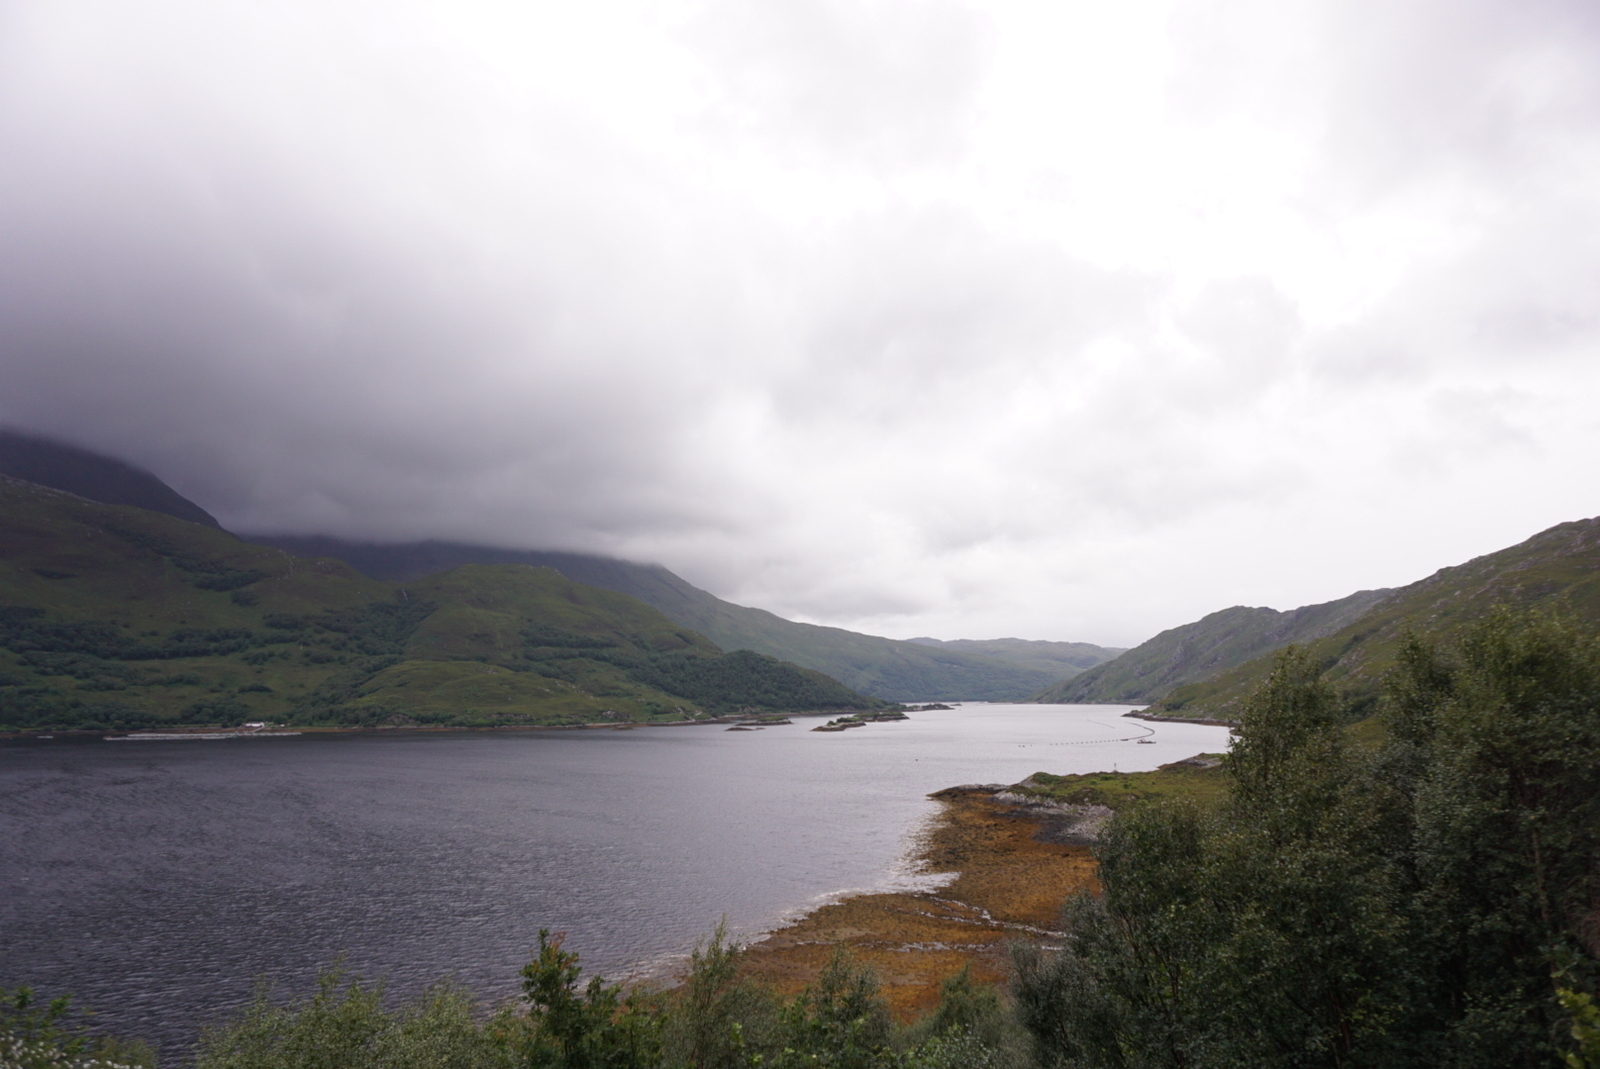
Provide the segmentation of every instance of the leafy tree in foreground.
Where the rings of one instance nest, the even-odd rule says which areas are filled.
[[[767,1063],[775,1067],[816,1066],[831,1069],[874,1069],[891,1063],[890,1041],[893,1028],[874,973],[866,969],[856,969],[847,951],[842,946],[835,951],[816,982],[784,1009],[781,1028],[784,1048]]]
[[[1596,980],[1598,861],[1600,857],[1600,644],[1562,621],[1500,615],[1469,635],[1420,733],[1429,760],[1416,782],[1414,855],[1418,882],[1419,939],[1433,951],[1433,1013],[1442,1051],[1459,1052],[1460,1065],[1538,1064],[1532,1052],[1549,1050],[1561,1028],[1550,974],[1564,966],[1578,984],[1592,989]]]
[[[581,989],[579,955],[561,949],[562,935],[551,938],[548,929],[540,929],[538,954],[522,971],[531,1027],[522,1043],[526,1066],[553,1069],[639,1069],[659,1063],[659,1021],[645,1002],[627,996],[620,985],[608,984],[596,975]]]
[[[665,1064],[693,1069],[744,1069],[755,1057],[778,1046],[779,1000],[769,991],[739,977],[743,949],[727,939],[725,926],[720,923],[709,941],[692,952],[689,972],[663,1015]]]
[[[1303,651],[1287,650],[1245,712],[1229,763],[1235,785],[1229,805],[1214,815],[1183,807],[1151,808],[1117,818],[1099,852],[1104,898],[1082,897],[1068,908],[1069,939],[1058,955],[1020,954],[1017,1000],[1043,1066],[1395,1066],[1513,1067],[1554,1065],[1571,1022],[1557,1000],[1551,972],[1564,962],[1578,987],[1594,987],[1600,818],[1600,654],[1595,640],[1549,617],[1500,614],[1486,621],[1448,654],[1411,640],[1388,690],[1386,743],[1374,753],[1350,745],[1335,698]]]

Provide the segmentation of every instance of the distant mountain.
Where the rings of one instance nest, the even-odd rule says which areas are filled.
[[[636,597],[678,623],[705,635],[724,650],[747,649],[822,672],[863,694],[896,701],[969,700],[1021,700],[1115,651],[1074,643],[1020,644],[1070,648],[1072,661],[1064,666],[1037,650],[1024,657],[1021,650],[968,649],[965,643],[907,642],[786,620],[767,611],[731,604],[695,587],[663,567],[575,553],[512,550],[443,542],[395,544],[353,543],[322,537],[256,536],[251,540],[301,556],[326,556],[345,561],[373,578],[407,581],[465,563],[521,563],[553,568],[572,580]]]
[[[135,506],[215,528],[221,527],[209,513],[168,486],[154,475],[127,463],[74,446],[33,435],[0,429],[0,474],[68,492],[103,504]]]
[[[1056,678],[1065,680],[1127,652],[1122,648],[1109,648],[1083,642],[1060,642],[1006,638],[987,640],[940,640],[929,637],[915,637],[906,641],[950,652],[976,654],[1038,671],[1053,673]]]
[[[1519,544],[1440,571],[1413,584],[1389,592],[1358,617],[1306,645],[1327,665],[1326,678],[1340,689],[1355,716],[1372,708],[1384,673],[1393,666],[1398,645],[1408,630],[1428,640],[1450,640],[1496,607],[1541,608],[1560,612],[1592,627],[1600,628],[1600,517],[1557,525]],[[1271,669],[1271,656],[1254,659],[1211,676],[1170,690],[1151,711],[1177,715],[1234,718],[1244,698],[1259,686]]]
[[[710,641],[633,598],[522,564],[468,565],[401,585],[371,579],[336,559],[303,560],[272,548],[243,543],[224,531],[136,507],[103,505],[51,488],[0,475],[0,729],[120,729],[269,720],[312,725],[486,725],[653,721],[742,708],[777,711],[882,707],[819,673],[751,652],[723,654]]]
[[[1145,643],[1033,697],[1033,701],[1072,703],[1147,703],[1160,699],[1179,687],[1201,681],[1291,643],[1306,643],[1327,636],[1359,618],[1391,592],[1386,590],[1362,591],[1336,601],[1280,612],[1270,608],[1238,606],[1210,614],[1201,620],[1162,632]]]

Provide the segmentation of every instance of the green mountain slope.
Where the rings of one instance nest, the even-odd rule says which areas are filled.
[[[987,640],[940,640],[928,637],[916,637],[906,641],[947,652],[979,655],[1012,664],[1018,667],[1051,674],[1057,679],[1065,680],[1127,652],[1122,648],[1110,648],[1082,642],[1061,642],[1007,638]]]
[[[577,723],[608,719],[645,721],[740,708],[786,710],[877,706],[818,673],[752,653],[722,654],[711,642],[634,599],[525,565],[470,566],[403,586],[370,579],[338,560],[304,560],[274,549],[246,544],[219,530],[138,508],[106,505],[0,475],[0,729],[121,728],[269,720],[305,724],[442,724]]]
[[[1512,547],[1440,571],[1427,578],[1390,592],[1361,616],[1324,637],[1307,643],[1308,650],[1326,666],[1326,676],[1340,691],[1356,716],[1373,706],[1384,675],[1394,664],[1397,647],[1408,629],[1427,639],[1450,641],[1497,606],[1549,609],[1568,614],[1585,625],[1600,627],[1600,517],[1561,524]],[[1242,701],[1268,676],[1271,656],[1252,660],[1203,680],[1173,689],[1150,711],[1173,715],[1236,718]]]
[[[578,582],[629,595],[661,611],[681,625],[702,632],[725,650],[749,650],[792,662],[839,679],[860,692],[891,700],[1017,700],[1118,653],[1084,643],[1029,643],[1018,640],[940,643],[933,639],[904,642],[788,621],[761,610],[734,605],[696,588],[662,567],[569,552],[512,550],[434,541],[404,544],[353,543],[326,537],[262,536],[250,540],[306,558],[332,557],[346,562],[371,579],[410,582],[467,564],[519,564],[552,568]],[[19,433],[0,431],[0,473],[63,490],[99,503],[133,505],[215,527],[215,519],[149,473],[86,450]]]
[[[99,503],[136,506],[213,527],[219,526],[216,520],[202,508],[179,494],[151,473],[106,456],[36,436],[0,429],[0,474],[69,492]]]
[[[933,646],[790,621],[763,610],[735,605],[697,588],[662,567],[574,553],[512,550],[441,542],[394,544],[351,543],[324,537],[263,536],[252,540],[297,554],[339,558],[372,577],[405,581],[467,563],[522,563],[550,567],[579,582],[630,595],[654,607],[679,624],[700,632],[725,650],[750,650],[819,671],[863,694],[896,701],[943,700],[1021,700],[1079,670],[1081,661],[1103,660],[1117,652],[1084,643],[1021,644],[1072,648],[1075,660],[1066,667],[1020,650],[983,649],[993,643],[941,643]]]
[[[1335,601],[1281,612],[1269,608],[1237,606],[1210,614],[1201,620],[1162,632],[1141,645],[1035,696],[1034,701],[1050,703],[1138,703],[1155,701],[1179,686],[1194,683],[1292,643],[1306,643],[1330,634],[1359,618],[1390,591],[1363,591]]]

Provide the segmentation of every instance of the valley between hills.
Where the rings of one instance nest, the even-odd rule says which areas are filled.
[[[1292,610],[1229,607],[1124,651],[1073,642],[891,640],[797,623],[719,600],[660,567],[575,554],[434,543],[383,546],[312,538],[239,539],[147,473],[78,450],[0,437],[0,733],[142,731],[266,723],[312,728],[504,728],[685,723],[733,715],[894,712],[903,700],[1016,700],[1144,706],[1141,716],[1236,724],[1232,752],[1180,761],[1153,772],[1056,776],[1043,769],[1016,785],[949,789],[918,850],[926,871],[954,874],[940,892],[856,895],[820,908],[736,955],[738,981],[803,1024],[850,949],[854,980],[888,1037],[899,1019],[910,1054],[875,1046],[861,1065],[946,1065],[928,1030],[962,1006],[984,1065],[1019,1064],[1028,1043],[1064,1064],[1121,1065],[1110,1052],[1130,1042],[1238,1051],[1231,1064],[1267,1065],[1286,1039],[1260,1021],[1295,1020],[1297,1064],[1419,1064],[1396,1042],[1532,1065],[1557,1052],[1556,1032],[1583,1018],[1580,993],[1595,980],[1593,867],[1600,788],[1600,519],[1574,521],[1408,585]],[[650,1011],[668,1033],[685,1004],[669,999]],[[1154,994],[1178,970],[1207,978]],[[1184,1014],[1181,1032],[1167,1033],[1159,1014]],[[520,1028],[545,1028],[538,1000]]]
[[[446,542],[356,543],[319,536],[239,538],[151,474],[81,449],[10,432],[0,434],[0,731],[143,728],[265,720],[302,725],[475,727],[657,721],[732,712],[872,709],[907,701],[1018,701],[1148,704],[1148,715],[1231,721],[1269,672],[1275,652],[1294,643],[1310,648],[1356,719],[1370,713],[1404,634],[1450,640],[1497,607],[1551,609],[1600,628],[1600,520],[1576,521],[1398,589],[1360,591],[1337,601],[1284,611],[1236,606],[1166,631],[1128,651],[1079,642],[894,640],[797,622],[718,599],[659,566],[571,552],[508,549]]]

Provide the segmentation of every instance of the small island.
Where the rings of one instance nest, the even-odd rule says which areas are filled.
[[[841,732],[851,728],[862,727],[871,722],[882,722],[903,721],[911,719],[903,710],[892,710],[884,712],[853,714],[835,719],[811,730],[819,732]]]

